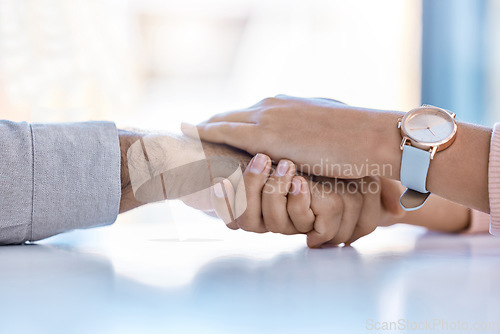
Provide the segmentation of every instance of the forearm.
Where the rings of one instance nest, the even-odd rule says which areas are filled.
[[[193,145],[193,140],[186,137],[172,134],[164,134],[160,135],[152,135],[153,140],[148,139],[144,139],[145,145],[149,147],[148,154],[148,159],[157,161],[160,160],[163,175],[168,188],[173,189],[187,188],[189,183],[197,182],[196,175],[181,175],[184,177],[168,178],[168,170],[180,164],[191,162],[199,156],[197,150],[197,145]],[[146,135],[142,133],[123,130],[119,130],[119,136],[121,156],[121,175],[122,193],[120,205],[120,214],[154,200],[148,200],[148,196],[135,196],[129,169],[129,150],[133,144],[137,142]],[[203,154],[207,159],[211,157],[230,157],[236,160],[244,170],[251,158],[249,154],[240,150],[224,145],[202,142]],[[145,159],[141,149],[139,156],[131,157],[133,159]],[[198,180],[202,183],[205,180]],[[203,168],[204,164],[199,164]],[[185,173],[190,173],[187,169]],[[200,171],[202,175],[205,171]]]
[[[470,225],[470,209],[435,195],[432,195],[423,207],[418,210],[405,212],[403,216],[393,219],[393,223],[402,223],[425,227],[431,230],[443,232],[459,232],[464,230]]]
[[[468,228],[471,222],[471,218],[470,209],[445,199],[436,195],[431,195],[424,206],[418,210],[410,211],[406,211],[401,208],[399,201],[400,197],[406,189],[399,181],[394,181],[382,178],[382,204],[387,212],[391,213],[387,220],[382,221],[378,226],[389,226],[394,224],[401,223],[425,227],[431,230],[446,232],[457,232],[462,231]]]
[[[142,205],[146,203],[138,201],[133,194],[133,190],[131,186],[130,177],[128,169],[128,163],[127,154],[128,150],[133,143],[140,139],[143,135],[139,133],[125,130],[119,130],[118,131],[120,147],[121,165],[120,175],[121,181],[121,197],[120,204],[119,213],[125,212]]]
[[[431,162],[428,173],[427,187],[431,192],[449,200],[477,210],[489,213],[488,178],[488,168],[490,144],[492,130],[488,128],[459,122],[456,140],[450,147],[437,153]],[[375,128],[376,134],[380,139],[373,150],[377,152],[377,160],[380,165],[389,164],[392,168],[392,173],[388,177],[399,180],[402,153],[399,147],[401,136],[396,125],[401,113],[386,113],[379,121]]]
[[[492,131],[488,128],[462,123],[458,125],[458,131],[456,140],[449,148],[437,154],[430,166],[428,177],[428,186],[430,191],[440,196],[452,201],[483,212],[489,213],[488,176],[489,151]]]

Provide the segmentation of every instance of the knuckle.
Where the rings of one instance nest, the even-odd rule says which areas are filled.
[[[373,232],[374,230],[375,232],[376,226],[374,225],[369,225],[371,226],[367,226],[363,229],[362,233],[363,231],[363,236],[367,235]]]
[[[228,133],[232,131],[233,129],[234,131],[234,126],[233,124],[228,122],[224,122],[221,126],[221,130],[226,133]]]
[[[262,109],[259,114],[259,121],[262,123],[266,124],[270,121],[271,121],[273,117],[275,112],[274,108],[273,108],[268,105],[266,107],[262,108]]]
[[[348,231],[344,232],[345,231],[342,231],[334,237],[335,244],[336,243],[344,243],[348,241],[350,239],[351,235]]]
[[[294,227],[298,232],[303,233],[307,233],[313,230],[314,228],[314,221],[315,223],[314,217],[310,217],[306,214],[300,217],[296,216],[292,218],[290,218]]]
[[[312,228],[308,226],[304,225],[299,225],[295,226],[295,227],[299,233],[304,234],[310,232]]]
[[[294,235],[300,233],[300,231],[296,230],[293,228],[289,228],[279,233],[286,235]]]
[[[335,229],[329,228],[331,229],[327,229],[324,234],[324,242],[326,242],[332,240],[336,235],[338,231],[335,230]]]
[[[381,191],[382,187],[380,178],[376,176],[368,176],[362,179],[364,181],[366,185],[363,190],[364,193],[368,193],[378,195]]]
[[[263,152],[269,155],[272,155],[273,151],[273,146],[268,144],[271,143],[278,143],[283,141],[283,139],[278,131],[275,130],[270,127],[268,128],[264,127],[263,129],[259,129],[260,132],[257,133],[257,137],[255,138],[260,138],[259,140],[264,145],[262,145],[265,149]],[[272,120],[269,124],[273,124]]]
[[[282,197],[282,196],[279,190],[280,190],[280,186],[279,184],[274,177],[271,176],[266,183],[263,188],[262,192],[262,196],[267,198],[267,200],[275,200],[280,197]]]
[[[262,189],[256,176],[245,176],[245,182],[244,180],[245,186],[244,184],[245,190],[245,194],[247,199],[249,198],[253,198],[260,195],[260,193]]]
[[[272,105],[279,101],[279,98],[275,97],[267,97],[260,101],[260,104],[265,105]]]
[[[278,220],[274,217],[269,217],[269,216],[264,218],[264,224],[266,227],[268,231],[275,233],[280,233],[282,230],[281,225]]]
[[[260,227],[256,229],[250,232],[261,234],[268,232],[270,232],[264,227]]]
[[[274,211],[266,211],[263,215],[263,223],[267,230],[274,233],[283,233],[287,231],[287,222],[281,217],[280,217],[278,213]]]
[[[269,177],[269,175],[265,173],[265,166],[263,171],[259,173],[251,172],[248,166],[243,176],[244,180],[245,187],[248,191],[249,189],[253,191],[257,188],[260,190],[264,185],[263,183],[267,181]]]
[[[332,240],[335,236],[337,234],[338,228],[337,224],[332,223],[334,222],[329,222],[327,226],[319,226],[317,225],[317,221],[315,221],[314,226],[314,230],[316,231],[315,235],[315,239],[316,239],[322,243],[324,243]]]
[[[318,202],[318,210],[333,214],[340,214],[343,212],[344,206],[344,202],[341,196],[336,193],[330,193],[330,194],[322,196]]]
[[[350,237],[347,241],[344,241],[344,243],[348,241],[352,242],[360,239],[367,235],[368,235],[373,232],[375,228],[371,229],[358,229],[355,236],[354,235]],[[350,240],[353,239],[352,241]]]
[[[372,219],[368,219],[363,218],[359,220],[357,225],[359,233],[363,236],[367,235],[371,233],[375,230],[377,226]]]
[[[329,241],[334,237],[334,235],[330,233],[324,233],[319,235],[318,235],[316,239],[317,239],[317,243],[320,245],[324,244]]]
[[[257,230],[258,230],[258,222],[254,222],[249,219],[243,215],[244,216],[241,216],[236,219],[236,223],[238,226],[240,228],[245,231],[253,232]]]
[[[363,197],[362,193],[360,191],[356,191],[356,192],[350,194],[350,195],[353,200],[361,200]]]
[[[364,199],[363,195],[359,192],[357,192],[355,193],[346,195],[346,200],[347,200],[349,205],[351,205],[354,209],[358,210],[362,207]]]
[[[247,219],[242,215],[236,219],[236,222],[237,226],[243,230],[248,231],[250,228],[250,226]]]
[[[301,205],[297,203],[292,203],[288,202],[287,205],[287,211],[290,215],[295,216],[304,216],[307,214],[309,207],[308,209],[305,205]]]
[[[219,119],[227,114],[228,113],[218,113],[212,116],[208,119],[208,122],[211,122],[219,120]]]

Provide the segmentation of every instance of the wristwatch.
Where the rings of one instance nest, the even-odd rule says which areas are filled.
[[[433,159],[436,153],[447,148],[454,142],[457,132],[457,125],[455,119],[455,114],[447,110],[426,104],[411,110],[398,120],[398,128],[401,130],[402,140],[400,147],[402,151],[402,157],[400,173],[400,178],[401,182],[407,189],[400,198],[400,203],[403,208],[408,211],[415,210],[422,207],[430,194],[426,187],[427,176],[430,163]]]

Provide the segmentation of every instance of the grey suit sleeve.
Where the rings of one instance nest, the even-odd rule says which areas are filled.
[[[14,244],[42,239],[68,230],[105,225],[114,222],[118,214],[121,192],[120,169],[120,151],[117,130],[114,124],[109,122],[96,122],[49,124],[34,124],[0,121],[0,244]]]

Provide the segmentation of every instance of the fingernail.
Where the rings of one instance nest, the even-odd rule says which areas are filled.
[[[256,155],[249,169],[249,171],[255,174],[259,174],[262,173],[267,163],[268,158],[264,155],[259,153],[259,154]]]
[[[281,160],[278,165],[275,174],[275,176],[281,177],[285,175],[287,172],[289,168],[290,163],[286,160]]]
[[[219,182],[214,184],[214,193],[216,197],[221,198],[225,198],[224,191],[222,187],[222,182]]]
[[[298,195],[300,193],[302,184],[301,180],[297,178],[294,178],[292,182],[292,187],[291,191],[293,195]]]

